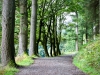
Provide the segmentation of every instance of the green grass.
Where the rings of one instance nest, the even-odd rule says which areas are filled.
[[[73,61],[74,64],[79,68],[86,73],[90,75],[100,75],[100,39],[97,39],[97,40],[90,42],[87,44],[83,46],[82,47],[79,51],[77,55],[75,57]]]
[[[18,68],[12,67],[11,67],[8,65],[4,67],[2,67],[1,63],[0,65],[0,75],[13,75],[20,70],[16,69]]]
[[[16,61],[18,65],[25,66],[27,66],[33,63],[34,62],[32,58],[26,55],[21,56],[23,57],[16,57]]]
[[[16,69],[18,68],[10,67],[6,66],[5,68],[0,68],[0,75],[13,75],[20,70]]]
[[[34,62],[32,58],[26,55],[24,55],[20,57],[19,56],[14,59],[16,59],[16,63],[21,66],[28,66]],[[7,67],[3,68],[1,66],[0,71],[0,75],[15,75],[15,72],[16,74],[19,70],[18,69],[14,67],[10,67],[6,66]],[[34,57],[34,56],[33,55],[33,57]]]
[[[66,55],[72,55],[77,53],[77,51],[67,51],[62,54]]]

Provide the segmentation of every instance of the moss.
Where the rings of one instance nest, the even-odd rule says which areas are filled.
[[[14,67],[16,66],[16,63],[15,62],[11,60],[11,61],[8,62],[7,66]]]
[[[16,58],[16,62],[18,65],[27,66],[33,63],[34,62],[33,59],[25,54],[22,56],[17,56]]]
[[[5,71],[4,69],[0,69],[0,75],[4,75]]]
[[[24,55],[20,57],[21,56],[16,57],[16,62],[15,64],[13,61],[10,61],[7,66],[3,67],[4,68],[0,67],[0,75],[15,75],[15,73],[19,71],[16,67],[16,63],[19,65],[26,66],[27,66],[33,63],[33,59],[25,54],[26,55]]]
[[[0,75],[13,75],[20,70],[16,69],[18,68],[12,67],[11,67],[7,65],[8,66],[6,66],[2,68],[0,68]]]
[[[12,67],[7,66],[5,69],[5,71],[4,75],[13,75],[20,70],[16,69],[18,68]]]
[[[87,44],[81,47],[80,51],[78,53],[74,59],[74,62],[73,63],[82,70],[90,75],[100,75],[100,41],[98,38],[97,40],[90,42]]]

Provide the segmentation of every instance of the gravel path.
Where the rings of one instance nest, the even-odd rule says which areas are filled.
[[[55,57],[51,58],[53,57],[45,58],[47,57],[43,58],[39,58],[35,59],[35,63],[30,66],[25,67],[21,68],[20,67],[20,72],[15,75],[87,75],[81,71],[76,67],[72,64],[72,56],[61,56],[59,57]]]

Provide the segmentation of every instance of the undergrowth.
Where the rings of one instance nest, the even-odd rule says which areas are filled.
[[[77,55],[75,56],[74,61],[73,63],[79,68],[86,73],[90,75],[100,75],[100,39],[96,39],[95,41],[90,42],[87,44],[82,46],[82,47],[79,51]]]
[[[27,66],[33,63],[33,59],[30,57],[26,55],[22,55],[24,56],[19,57],[21,56],[17,56],[16,59],[16,63],[19,65],[23,66]]]
[[[22,55],[24,56],[19,57],[21,56],[18,56],[15,58],[17,65],[22,66],[27,66],[33,63],[34,62],[32,58],[35,56],[31,57],[30,57],[26,55]],[[19,70],[18,69],[14,67],[7,66],[4,68],[0,67],[0,75],[15,75],[15,72],[16,74]]]
[[[5,68],[0,69],[0,75],[15,75],[15,73],[19,71],[17,68],[13,67],[6,66]]]

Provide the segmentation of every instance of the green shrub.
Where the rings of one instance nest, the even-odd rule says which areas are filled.
[[[93,41],[83,46],[82,47],[74,59],[74,62],[73,63],[82,70],[90,75],[100,75],[100,40],[99,39],[94,41]]]
[[[21,56],[16,57],[16,63],[19,65],[23,66],[27,66],[33,63],[33,59],[30,57],[26,55],[22,55],[24,56],[19,57]],[[15,75],[15,73],[19,71],[18,69],[14,67],[7,66],[4,68],[0,67],[0,75]],[[34,55],[33,57],[35,57]]]

